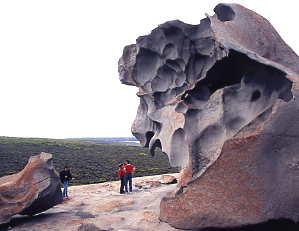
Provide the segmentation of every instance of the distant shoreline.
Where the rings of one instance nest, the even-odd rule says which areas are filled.
[[[67,138],[63,140],[80,141],[93,143],[102,144],[116,144],[127,145],[140,146],[140,144],[138,140],[134,137],[84,137],[80,138]]]

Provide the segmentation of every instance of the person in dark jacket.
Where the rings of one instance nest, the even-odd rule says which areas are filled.
[[[119,165],[118,174],[118,176],[121,182],[119,183],[121,183],[120,186],[120,194],[124,194],[125,193],[124,188],[125,184],[124,173],[125,175],[124,167],[124,163],[123,163]]]
[[[70,172],[70,169],[66,166],[65,166],[63,171],[60,172],[60,179],[63,185],[63,196],[64,198],[68,198],[68,185],[72,178],[72,176]]]

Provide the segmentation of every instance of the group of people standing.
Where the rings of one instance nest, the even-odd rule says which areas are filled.
[[[133,174],[135,171],[135,165],[131,164],[129,160],[126,160],[125,163],[120,164],[119,166],[118,173],[118,178],[119,176],[121,182],[120,187],[120,193],[122,194],[130,192],[132,192],[132,182]],[[69,167],[65,166],[63,170],[60,173],[60,178],[61,182],[63,185],[63,197],[64,199],[68,199],[68,187],[69,183],[72,179],[72,176]]]
[[[127,192],[132,192],[132,180],[133,174],[135,171],[135,166],[131,164],[129,160],[126,160],[125,163],[121,163],[119,166],[118,173],[118,177],[119,177],[121,182],[120,187],[120,194],[129,193]]]

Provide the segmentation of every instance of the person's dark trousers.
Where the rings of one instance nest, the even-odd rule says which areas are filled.
[[[132,192],[132,173],[126,173],[125,176],[125,192],[128,192],[128,183],[129,185],[129,191]]]
[[[124,189],[125,185],[125,177],[124,176],[120,178],[121,182],[120,187],[120,194],[121,194],[125,193]]]

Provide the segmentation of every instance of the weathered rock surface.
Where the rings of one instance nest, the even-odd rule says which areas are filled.
[[[161,178],[160,182],[163,184],[173,184],[177,183],[177,178],[175,176],[171,175],[164,174],[166,175],[162,175]]]
[[[13,218],[10,224],[13,231],[44,231],[48,230],[55,231],[109,231],[151,231],[155,230],[168,231],[173,231],[177,230],[166,223],[159,221],[159,207],[161,198],[175,189],[176,184],[168,185],[162,184],[158,187],[154,187],[145,189],[140,189],[133,187],[133,193],[125,194],[119,194],[120,181],[116,182],[108,182],[104,183],[69,187],[69,192],[70,200],[67,200],[41,214],[32,217],[22,216],[17,216]],[[152,176],[133,178],[133,184],[140,184],[152,182],[159,182],[163,177],[163,175]],[[175,177],[179,174],[166,174]]]
[[[215,15],[201,20],[200,25],[191,25],[178,21],[165,22],[148,35],[139,37],[135,44],[125,47],[119,66],[120,79],[123,84],[138,86],[139,90],[137,94],[140,98],[140,105],[131,131],[143,146],[149,147],[152,156],[156,147],[160,147],[168,155],[171,166],[179,166],[183,168],[182,175],[176,191],[162,200],[160,219],[179,229],[202,229],[210,227],[236,227],[264,222],[271,219],[284,218],[299,221],[299,173],[298,169],[299,105],[293,98],[299,95],[298,85],[299,71],[299,58],[291,48],[286,44],[268,21],[260,15],[237,4],[220,4],[215,7]]]
[[[150,177],[143,179],[145,180],[139,181],[134,184],[135,186],[136,187],[140,189],[147,189],[155,187],[158,187],[162,185],[160,184],[176,184],[177,182],[177,178],[175,175],[163,174],[165,175],[161,175],[160,179],[154,180]]]
[[[53,166],[52,159],[52,155],[47,153],[41,153],[40,155],[31,157],[23,170],[18,173],[0,178],[0,224],[9,222],[12,216],[17,214],[32,215],[42,212],[63,201],[60,186],[60,180]]]

